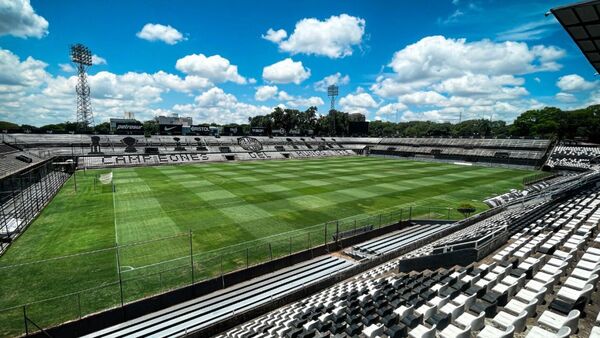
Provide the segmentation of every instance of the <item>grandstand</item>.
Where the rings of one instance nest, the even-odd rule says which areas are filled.
[[[110,309],[49,330],[49,334],[68,336],[87,334],[91,337],[118,336],[175,336],[193,333],[198,336],[221,333],[227,336],[317,336],[322,335],[404,336],[419,337],[434,333],[444,337],[463,332],[486,334],[489,330],[509,330],[503,326],[508,319],[497,318],[498,326],[493,320],[497,313],[516,315],[508,310],[503,312],[496,298],[511,300],[499,279],[489,283],[488,292],[468,290],[478,281],[474,275],[468,289],[461,286],[462,294],[445,291],[458,288],[452,278],[477,272],[481,278],[494,268],[477,264],[505,244],[503,255],[520,243],[553,227],[547,220],[568,214],[568,205],[561,202],[567,196],[575,196],[597,179],[594,166],[585,169],[568,167],[551,174],[541,175],[525,187],[489,197],[486,202],[491,209],[460,221],[430,219],[421,221],[411,219],[411,210],[387,231],[368,223],[358,227],[327,230],[336,249],[328,245],[293,254],[291,246],[289,256],[247,268],[256,271],[241,277],[245,270],[235,271],[217,287],[218,279],[200,280],[189,286],[197,291],[172,300],[149,306],[144,299],[120,307],[129,315],[122,316]],[[563,152],[561,144],[554,146],[549,140],[513,139],[297,137],[138,136],[57,134],[6,134],[3,148],[7,154],[30,156],[33,162],[4,173],[2,209],[2,251],[6,250],[37,216],[71,176],[74,165],[80,170],[131,167],[220,162],[364,156],[466,165],[536,169],[547,163]],[[426,279],[439,284],[439,288],[422,295],[423,289],[413,290],[405,286],[421,283]],[[312,304],[313,299],[327,300],[318,314],[293,304]],[[241,325],[239,321],[248,320],[288,303],[292,303],[277,312]],[[300,299],[329,286],[334,288],[305,300]],[[493,323],[482,326],[481,308],[489,318]],[[594,156],[591,152],[571,153],[572,158]],[[392,293],[390,286],[402,285],[402,293]],[[290,311],[294,312],[293,321],[281,321]],[[465,323],[476,318],[479,323],[469,329]],[[379,311],[360,312],[361,307],[383,309]],[[391,300],[377,296],[379,287]],[[510,287],[510,296],[517,294],[517,287]],[[439,211],[441,216],[450,215],[449,209]],[[159,296],[165,300],[176,290]],[[339,290],[347,290],[339,297],[334,297]],[[543,260],[533,251],[527,254]],[[26,321],[40,321],[26,315]],[[477,310],[471,309],[460,301],[467,302]],[[495,262],[499,266],[507,267],[505,262]],[[586,192],[593,200],[596,195],[592,192]],[[271,323],[266,317],[280,319]],[[372,296],[366,297],[365,290],[370,290]],[[233,277],[236,283],[224,282]],[[124,318],[129,320],[113,327]],[[569,197],[579,202],[581,197]]]
[[[393,338],[600,337],[600,294],[597,289],[600,272],[600,146],[593,144],[528,138],[402,138],[311,136],[211,136],[43,134],[4,133],[0,145],[0,301],[0,336],[68,337],[326,337]],[[600,70],[600,54],[588,33],[598,31],[600,1],[588,1],[551,10],[595,68]]]
[[[551,153],[546,164],[550,168],[554,170],[568,170],[585,171],[600,166],[600,146],[596,145],[568,145],[565,143],[561,143],[554,148]]]
[[[549,140],[505,139],[456,139],[434,138],[386,138],[370,149],[370,153],[380,155],[416,158],[420,160],[433,159],[439,161],[462,161],[480,164],[488,163],[497,165],[502,164],[513,166],[538,167],[542,164],[546,154],[551,144]]]

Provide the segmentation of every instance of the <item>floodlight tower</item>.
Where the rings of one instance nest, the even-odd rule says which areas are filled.
[[[330,97],[331,103],[330,110],[334,110],[335,108],[335,98],[338,96],[339,90],[338,86],[334,85],[330,85],[327,89],[328,95]]]
[[[80,130],[84,130],[88,127],[94,125],[91,103],[90,90],[87,80],[86,68],[92,65],[92,55],[90,49],[81,44],[76,44],[71,46],[70,54],[71,60],[77,66],[78,76],[78,82],[76,86],[77,100],[77,108],[76,121]]]
[[[331,85],[327,87],[328,96],[329,96],[331,100],[330,113],[330,117],[332,113],[333,114],[332,118],[333,122],[333,135],[336,135],[336,129],[335,122],[336,118],[335,111],[335,99],[339,92],[338,89],[340,88],[334,84]]]

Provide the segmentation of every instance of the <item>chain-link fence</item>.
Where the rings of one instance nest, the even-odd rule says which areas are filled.
[[[67,256],[0,267],[0,317],[0,336],[15,336],[79,318],[102,310],[118,307],[130,302],[226,274],[305,250],[334,242],[338,239],[352,236],[409,220],[456,220],[464,217],[452,208],[411,207],[378,214],[333,221],[290,232],[278,234],[255,241],[243,243],[208,252],[199,250],[201,239],[192,232],[155,240],[126,244],[111,248]]]

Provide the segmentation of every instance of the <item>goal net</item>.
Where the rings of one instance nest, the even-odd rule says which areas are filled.
[[[99,178],[100,183],[105,184],[103,185],[110,184],[112,181],[113,177],[113,173],[111,172],[109,173],[100,175]]]

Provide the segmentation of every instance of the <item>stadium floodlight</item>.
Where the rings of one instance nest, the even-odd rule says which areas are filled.
[[[91,52],[88,47],[85,46],[81,44],[76,44],[71,46],[71,60],[73,63],[80,64],[88,66],[92,66],[92,56]]]
[[[327,89],[328,95],[330,97],[331,101],[331,105],[330,109],[333,110],[335,109],[335,97],[338,96],[339,92],[339,90],[338,86],[334,85],[330,85]]]
[[[85,131],[90,126],[94,124],[91,104],[90,89],[87,80],[86,67],[92,66],[92,54],[88,47],[81,44],[76,44],[71,46],[70,51],[71,61],[77,65],[78,75],[78,82],[76,86],[77,102],[77,107],[76,120],[80,131]]]

